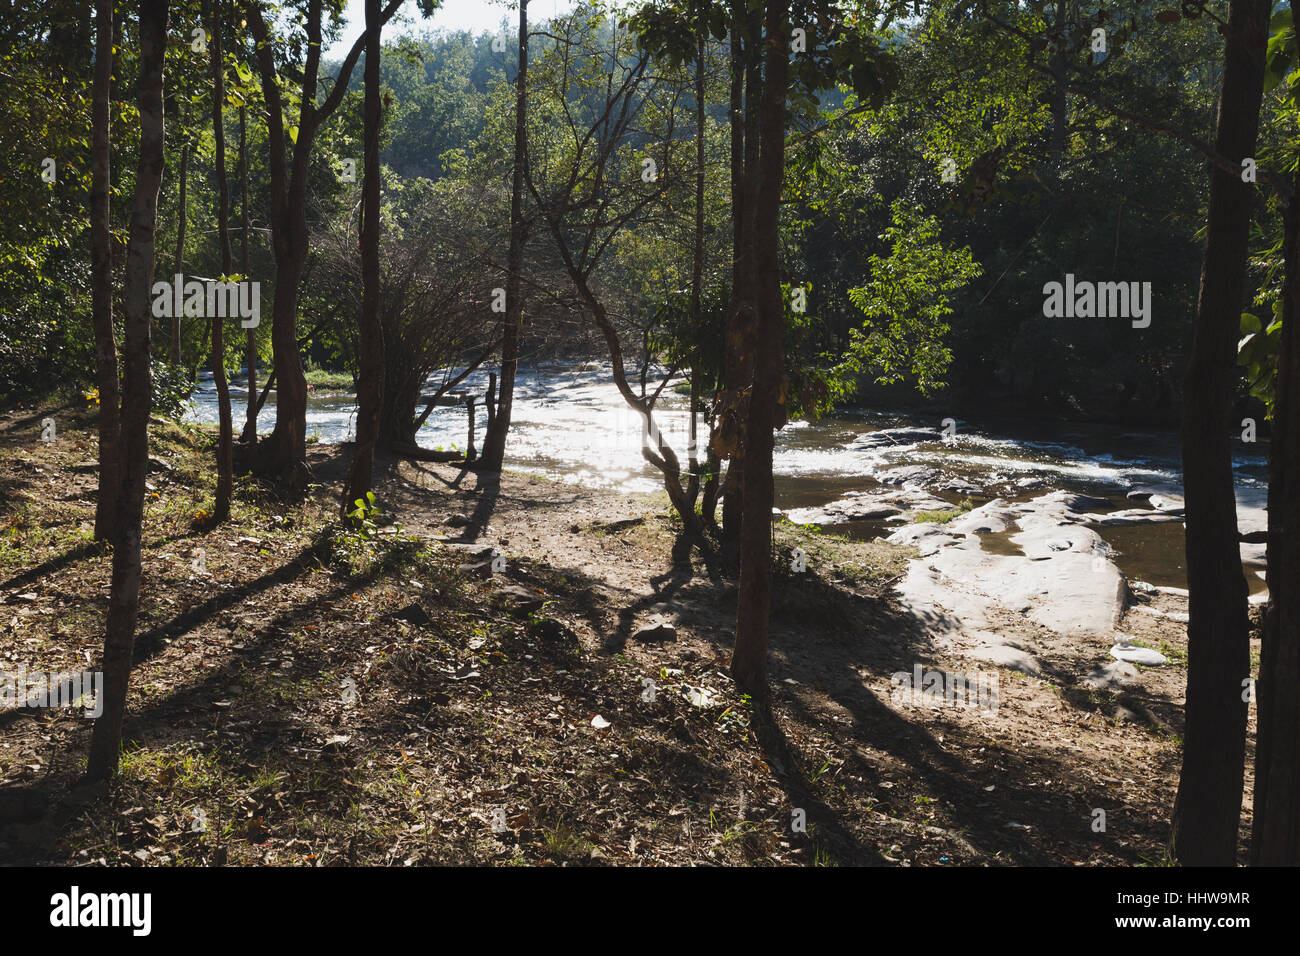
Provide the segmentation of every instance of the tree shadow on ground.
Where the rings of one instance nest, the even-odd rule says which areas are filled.
[[[942,800],[947,830],[939,831],[981,857],[1042,865],[1062,862],[1059,844],[1070,843],[1081,857],[1097,844],[1089,826],[1091,808],[1116,805],[1097,773],[1081,773],[1077,756],[1033,741],[1008,748],[992,744],[985,720],[996,721],[996,714],[966,722],[920,707],[894,707],[871,686],[902,672],[910,676],[914,665],[940,669],[934,635],[957,625],[954,620],[901,606],[885,586],[873,595],[841,587],[816,574],[779,572],[775,576],[770,655],[774,718],[769,727],[756,720],[755,729],[767,755],[787,772],[782,781],[795,805],[807,808],[832,843],[827,848],[837,860],[876,863],[880,858],[861,844],[817,796],[781,723],[789,717],[814,726],[832,721],[849,725],[845,750],[866,791],[898,795],[898,774],[920,798]],[[653,594],[620,596],[607,582],[572,568],[515,567],[536,586],[555,591],[560,609],[588,621],[606,654],[626,651],[637,615],[669,600],[689,637],[707,642],[720,662],[730,656],[735,625],[718,610],[734,608],[735,590],[724,575],[716,583],[671,558],[666,569],[650,578]],[[1155,846],[1163,839],[1161,819],[1131,822]],[[1125,847],[1108,849],[1137,863],[1142,859],[1137,839]],[[1071,785],[1044,786],[1052,781],[1069,781]]]
[[[377,563],[363,575],[347,578],[323,594],[313,594],[264,622],[255,639],[247,641],[224,665],[203,672],[200,679],[150,699],[144,705],[128,709],[123,728],[123,747],[183,735],[186,727],[203,723],[196,715],[211,713],[212,701],[222,697],[230,684],[243,678],[245,668],[285,642],[285,633],[296,624],[317,618],[333,604],[384,576],[400,558],[394,553]],[[50,773],[32,782],[0,789],[0,840],[19,844],[20,852],[36,853],[29,862],[40,863],[39,852],[52,848],[83,813],[96,812],[111,795],[108,786],[69,779],[66,774]],[[222,758],[233,766],[282,754],[296,740],[301,743],[302,729],[288,720],[264,721],[257,701],[249,699],[247,715],[259,722],[246,741]],[[287,564],[249,584],[259,591],[295,579],[318,547],[314,544]],[[182,634],[197,627],[219,609],[213,602],[204,602],[202,614],[187,612],[150,634]],[[333,663],[324,657],[300,661],[291,673],[276,672],[278,677],[304,679]],[[4,716],[28,714],[45,718],[44,711],[8,711]],[[88,746],[90,721],[85,722],[84,742]],[[155,637],[154,645],[165,644]]]

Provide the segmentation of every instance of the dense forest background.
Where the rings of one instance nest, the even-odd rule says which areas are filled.
[[[1191,333],[1206,205],[1203,157],[1186,139],[1210,140],[1221,65],[1217,34],[1191,19],[1161,23],[1147,10],[1096,16],[1110,31],[1107,52],[1091,54],[1108,106],[1074,95],[1062,130],[1055,77],[1034,66],[1026,41],[956,7],[944,13],[898,22],[888,32],[897,89],[878,109],[837,88],[793,104],[790,188],[782,212],[784,280],[808,290],[798,347],[805,361],[835,367],[864,312],[852,298],[891,257],[922,277],[944,270],[938,261],[964,249],[978,268],[942,292],[936,279],[913,293],[946,300],[931,321],[950,326],[932,359],[946,367],[944,401],[969,410],[992,404],[1112,421],[1173,422]],[[0,31],[5,83],[0,94],[0,151],[6,157],[0,295],[0,383],[6,391],[72,378],[93,385],[88,233],[75,228],[88,190],[90,40],[68,35],[66,46],[24,44],[22,19],[7,16]],[[384,205],[393,224],[383,261],[440,254],[463,273],[469,249],[486,286],[505,261],[516,47],[489,34],[451,33],[387,45],[382,64]],[[309,361],[324,369],[355,371],[354,308],[361,295],[356,236],[359,185],[361,68],[353,69],[345,103],[320,132],[310,160],[309,219],[313,240],[302,305]],[[641,228],[620,236],[598,275],[622,322],[641,327],[690,280],[692,91],[687,70],[665,67],[636,136],[660,149],[661,176],[679,178]],[[184,273],[219,275],[206,58],[177,43],[169,50],[168,155],[190,154],[183,219],[181,175],[169,165],[160,196],[160,266],[172,263],[184,227]],[[533,243],[525,354],[602,358],[602,346],[560,277],[554,257]],[[706,96],[706,287],[721,290],[726,266],[728,110],[724,44],[709,42]],[[1087,280],[1153,282],[1153,321],[1135,349],[1130,328],[1119,320],[1042,321],[1042,285],[1070,273]],[[251,274],[265,280],[264,303],[272,297],[266,127],[251,68],[232,55],[232,104],[246,100]],[[135,140],[127,68],[115,79],[114,221],[124,221]],[[619,23],[579,9],[569,23],[607,51],[617,42]],[[49,153],[67,153],[57,183],[38,191],[19,186]],[[440,357],[454,365],[487,337],[459,327]],[[181,353],[190,370],[206,363],[202,325],[190,323]],[[1277,237],[1262,229],[1255,237],[1255,282],[1262,287]],[[1264,117],[1266,149],[1277,150],[1291,122],[1281,110]],[[172,33],[181,38],[200,23],[198,4],[177,6]],[[561,119],[533,116],[535,143],[555,134]],[[560,96],[575,108],[598,87],[576,82]],[[539,58],[556,43],[543,23],[533,41]],[[53,29],[78,30],[54,5],[46,5]],[[270,361],[269,322],[257,331],[260,359]],[[230,338],[226,360],[239,369],[245,345]],[[230,109],[226,121],[236,138],[239,111]],[[469,295],[448,282],[443,299]],[[233,208],[243,203],[240,181],[234,181]],[[910,390],[877,399],[907,400]]]

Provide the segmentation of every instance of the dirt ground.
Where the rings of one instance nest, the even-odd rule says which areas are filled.
[[[726,554],[713,544],[685,548],[664,496],[616,494],[509,472],[496,479],[447,464],[380,462],[375,528],[346,534],[335,519],[347,448],[312,446],[309,461],[316,482],[305,502],[287,502],[241,477],[231,522],[207,528],[213,485],[209,433],[158,421],[153,432],[141,613],[122,767],[112,790],[79,787],[91,723],[79,710],[23,707],[0,712],[0,859],[18,863],[350,865],[355,864],[1161,865],[1178,772],[1186,646],[1176,598],[1137,592],[1122,627],[1171,658],[1164,668],[1140,668],[1126,686],[1088,687],[1084,675],[1109,661],[1110,640],[1065,639],[1018,619],[1004,622],[1046,665],[1038,677],[963,659],[893,596],[912,551],[779,523],[770,667],[776,732],[759,733],[749,704],[727,677],[737,587]],[[100,651],[111,555],[91,540],[97,474],[92,414],[76,405],[5,413],[0,426],[0,672],[94,670]],[[996,708],[904,700],[895,677],[918,668],[997,680]],[[58,422],[56,441],[39,440],[44,418]]]

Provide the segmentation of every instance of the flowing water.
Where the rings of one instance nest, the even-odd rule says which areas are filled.
[[[965,421],[954,411],[956,434],[947,442],[936,436],[919,436],[882,447],[861,447],[862,435],[887,428],[912,427],[940,429],[940,422],[911,415],[847,409],[815,422],[792,422],[778,433],[774,460],[777,506],[784,511],[818,508],[850,492],[873,489],[894,470],[909,466],[925,471],[924,487],[953,504],[968,499],[977,505],[994,497],[1024,500],[1057,488],[1107,499],[1112,510],[1142,505],[1124,498],[1132,487],[1182,484],[1177,431],[991,418]],[[518,371],[506,467],[594,487],[643,492],[662,488],[657,472],[641,458],[643,422],[619,396],[607,368],[543,365]],[[1177,522],[1097,529],[1117,551],[1120,570],[1158,585],[1184,586],[1183,525]],[[326,444],[350,440],[355,424],[356,401],[352,394],[310,392],[307,413],[308,436]],[[464,448],[467,436],[465,408],[436,407],[416,439],[423,448]],[[684,462],[687,442],[687,399],[667,387],[655,415],[658,427]],[[1267,472],[1264,451],[1239,444],[1235,468],[1239,490],[1257,500],[1263,495]],[[216,397],[210,374],[205,373],[192,396],[189,418],[204,423],[217,422]],[[851,521],[832,528],[861,538],[887,534],[891,526],[883,521]],[[484,395],[488,385],[486,370],[469,376],[456,391]],[[238,378],[231,385],[236,423],[242,422],[245,393]],[[270,396],[259,418],[259,432],[274,426],[274,395]],[[479,407],[477,444],[481,447],[485,415]],[[1010,540],[986,542],[986,547],[1016,549]],[[1254,591],[1263,586],[1253,571],[1247,574]]]

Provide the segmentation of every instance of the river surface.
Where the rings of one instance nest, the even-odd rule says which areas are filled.
[[[877,447],[863,447],[862,437],[877,430],[904,427],[942,428],[941,419],[849,408],[817,421],[793,421],[777,434],[774,461],[777,507],[797,515],[853,492],[874,489],[893,472],[908,466],[929,472],[926,489],[955,504],[967,498],[977,505],[994,497],[1022,500],[1059,489],[1106,498],[1116,510],[1136,505],[1124,497],[1134,487],[1181,485],[1179,440],[1176,430],[991,418],[964,419],[956,407],[943,416],[955,420],[955,433],[946,441],[926,436]],[[518,371],[506,467],[588,486],[642,492],[661,489],[657,472],[641,458],[642,420],[622,402],[607,368],[543,365]],[[1120,571],[1156,584],[1185,586],[1182,522],[1096,529],[1118,553]],[[355,396],[345,393],[321,393],[309,391],[307,434],[324,444],[350,440],[355,424]],[[423,448],[463,449],[468,439],[464,406],[435,408],[416,439]],[[659,427],[684,462],[688,423],[686,397],[665,388],[656,417]],[[1265,447],[1238,444],[1234,468],[1240,493],[1260,498],[1267,482]],[[204,372],[191,399],[189,419],[205,423],[217,422],[216,397],[210,374]],[[890,533],[885,521],[852,521],[830,528],[860,538]],[[488,384],[486,371],[470,375],[456,390],[484,395]],[[236,422],[242,421],[246,393],[239,377],[230,384]],[[274,392],[258,417],[260,433],[274,426]],[[477,444],[481,448],[486,416],[479,402]],[[1252,592],[1263,587],[1256,574],[1248,571]]]

